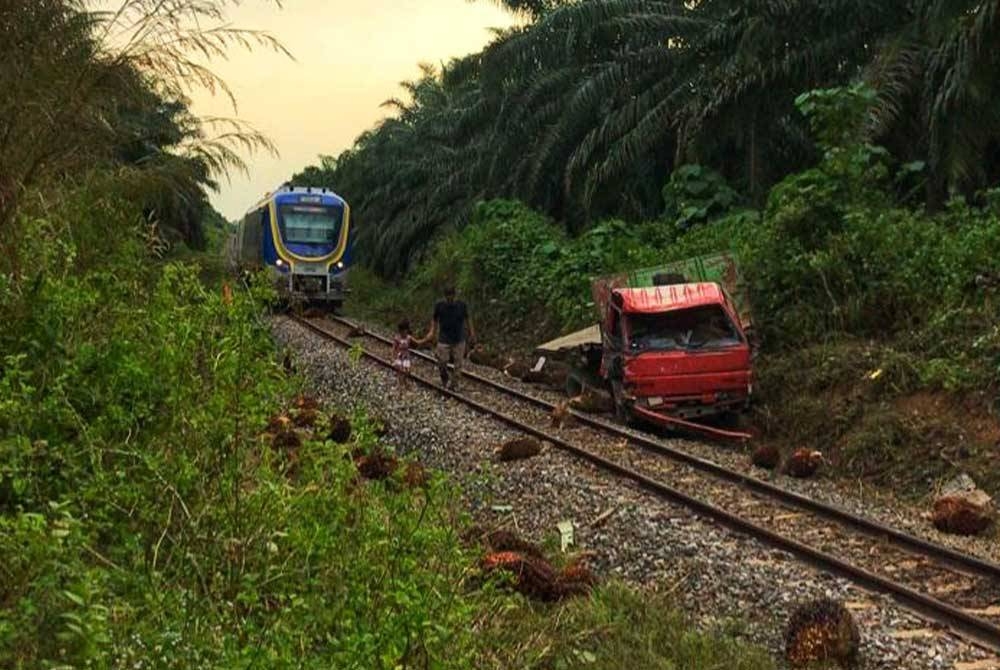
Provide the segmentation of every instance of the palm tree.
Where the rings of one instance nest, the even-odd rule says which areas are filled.
[[[334,160],[335,169],[322,173],[315,168],[308,170],[310,179],[321,179],[341,192],[352,204],[359,231],[359,247],[366,250],[376,269],[387,274],[399,274],[407,269],[432,236],[457,220],[476,194],[470,190],[481,175],[477,172],[475,131],[470,127],[468,108],[480,99],[474,68],[469,61],[457,61],[441,70],[424,65],[420,79],[400,84],[406,93],[405,98],[392,98],[383,105],[397,113],[358,138],[353,148]],[[304,174],[292,178],[298,182]]]
[[[223,56],[229,47],[262,45],[283,51],[282,46],[266,33],[229,28],[223,21],[223,8],[233,0],[119,0],[114,11],[90,11],[84,0],[8,0],[0,5],[0,37],[6,46],[0,66],[0,87],[18,94],[0,99],[0,229],[11,222],[20,194],[38,184],[80,177],[93,168],[131,169],[135,178],[171,190],[155,196],[162,223],[173,224],[189,242],[200,243],[200,228],[194,222],[205,202],[205,189],[214,187],[214,180],[231,170],[244,170],[243,151],[274,150],[267,138],[233,119],[197,119],[187,112],[185,93],[196,87],[226,91],[225,84],[206,66],[202,57]]]
[[[946,0],[921,0],[910,19],[886,46],[871,66],[868,76],[880,95],[880,104],[875,113],[874,134],[884,138],[905,156],[930,159],[928,198],[932,205],[940,205],[950,188],[969,193],[1000,180],[1000,161],[997,156],[1000,145],[1000,56],[995,45],[1000,42],[1000,1]]]
[[[662,207],[660,189],[676,166],[695,161],[717,169],[754,201],[761,203],[772,184],[814,162],[818,153],[806,123],[793,104],[802,91],[846,85],[865,77],[881,92],[870,132],[907,160],[930,158],[932,182],[940,193],[950,184],[970,190],[1000,177],[1000,160],[987,153],[1000,139],[1000,106],[996,101],[1000,0],[700,0],[579,0],[575,2],[499,2],[532,18],[531,22],[502,32],[481,52],[453,62],[439,72],[428,67],[417,81],[404,83],[405,97],[386,103],[397,114],[362,136],[328,176],[354,203],[368,257],[378,270],[397,275],[406,271],[438,233],[463,225],[472,202],[480,198],[518,198],[578,231],[600,216],[657,217]]]
[[[514,13],[536,19],[562,5],[571,0],[493,0],[493,3]]]
[[[879,40],[889,32],[905,9],[903,0],[816,0],[739,2],[710,0],[695,4],[641,0],[596,0],[559,8],[484,58],[487,66],[498,70],[488,79],[507,83],[502,74],[520,70],[531,82],[520,111],[509,120],[515,124],[530,116],[546,127],[519,169],[524,193],[533,204],[552,205],[538,197],[539,191],[551,192],[553,171],[560,171],[562,196],[586,214],[610,192],[620,194],[622,183],[633,183],[650,161],[660,161],[668,170],[683,161],[698,160],[720,166],[727,176],[743,184],[751,194],[762,195],[773,181],[807,161],[811,144],[792,104],[796,95],[804,90],[846,82],[859,75]],[[557,82],[568,85],[562,98],[555,104],[546,88]]]

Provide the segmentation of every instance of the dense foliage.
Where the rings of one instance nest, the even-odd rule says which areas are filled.
[[[7,667],[150,667],[160,665],[242,667],[251,662],[276,667],[383,667],[401,658],[442,657],[464,632],[470,604],[454,595],[468,564],[457,542],[449,491],[437,484],[420,494],[359,486],[345,447],[309,441],[294,454],[271,447],[261,433],[267,418],[293,390],[276,359],[262,316],[265,296],[237,291],[231,304],[199,282],[193,265],[149,265],[135,224],[140,212],[128,204],[78,193],[43,217],[18,217],[35,242],[20,251],[44,262],[27,294],[4,291],[3,375],[0,381],[0,602],[0,665]],[[53,237],[52,231],[96,229],[108,220],[119,224],[113,243],[101,242],[101,263],[85,270],[86,247]],[[375,439],[359,422],[361,449]],[[453,668],[468,664],[456,655]]]
[[[640,0],[584,0],[564,2],[510,2],[500,3],[533,18],[524,26],[506,31],[485,49],[405,84],[407,98],[386,103],[398,113],[359,137],[354,147],[297,177],[313,183],[334,186],[352,202],[362,231],[359,246],[370,265],[383,275],[401,276],[422,256],[433,237],[467,223],[470,204],[485,198],[519,199],[576,233],[602,218],[648,219],[663,211],[662,186],[676,169],[691,162],[716,170],[752,203],[762,205],[772,185],[812,164],[819,154],[793,101],[802,92],[867,81],[874,92],[873,108],[860,131],[904,162],[924,162],[920,197],[934,209],[943,205],[952,189],[967,195],[1000,179],[1000,112],[995,42],[1000,41],[1000,3],[933,0],[768,0],[764,2]]]
[[[453,282],[483,312],[506,319],[512,331],[527,325],[552,333],[592,322],[590,277],[726,250],[736,253],[751,287],[755,319],[770,351],[785,351],[846,336],[890,340],[904,337],[907,349],[923,354],[929,382],[934,370],[952,370],[945,385],[963,378],[969,386],[992,386],[1000,372],[997,307],[988,284],[1000,276],[1000,198],[992,191],[980,208],[956,199],[939,214],[885,204],[895,196],[879,151],[856,146],[845,165],[834,157],[775,186],[764,210],[729,210],[695,228],[656,222],[634,225],[616,219],[602,222],[573,238],[549,219],[517,202],[487,201],[474,207],[471,226],[443,238],[427,259],[396,293],[395,309],[428,303],[438,287]]]
[[[225,90],[223,85],[192,52],[205,56],[220,55],[229,43],[277,45],[266,35],[215,25],[226,2],[173,0],[126,0],[108,11],[89,11],[85,0],[9,0],[0,5],[0,38],[3,44],[0,62],[0,85],[6,93],[0,100],[0,249],[17,246],[19,229],[11,224],[18,202],[56,182],[80,182],[93,169],[116,173],[115,189],[131,202],[141,203],[144,219],[164,238],[202,249],[206,243],[202,222],[211,209],[206,194],[225,170],[244,167],[237,149],[270,148],[267,139],[232,119],[196,119],[188,109],[185,92],[198,85]],[[200,22],[205,29],[190,28]],[[0,269],[7,260],[0,255]]]

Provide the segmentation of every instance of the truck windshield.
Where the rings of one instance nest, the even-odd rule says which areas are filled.
[[[323,206],[289,205],[280,206],[279,219],[279,228],[283,239],[286,243],[301,244],[328,244],[336,242],[339,235],[343,213],[339,208]]]
[[[729,317],[720,307],[714,305],[656,314],[627,314],[629,336],[628,347],[634,353],[645,351],[693,350],[717,349],[737,346],[742,343],[742,338]]]

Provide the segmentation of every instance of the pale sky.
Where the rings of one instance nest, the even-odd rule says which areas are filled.
[[[249,158],[250,178],[235,173],[230,184],[222,180],[220,193],[212,196],[213,204],[229,219],[239,218],[260,197],[306,165],[318,162],[318,154],[337,154],[349,147],[357,136],[387,114],[379,105],[386,99],[400,94],[398,82],[418,77],[420,62],[440,63],[481,49],[492,38],[488,28],[510,26],[515,19],[489,1],[447,0],[283,0],[282,10],[266,0],[244,0],[242,5],[230,10],[231,23],[237,27],[267,30],[276,37],[293,53],[295,60],[261,49],[251,53],[233,50],[228,61],[218,61],[212,68],[230,84],[239,105],[237,116],[266,134],[277,146],[281,157],[260,154]],[[212,97],[203,93],[193,94],[195,112],[204,115],[234,116],[225,96]]]

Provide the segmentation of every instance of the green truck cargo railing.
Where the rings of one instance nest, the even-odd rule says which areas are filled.
[[[745,328],[751,327],[752,315],[748,286],[740,274],[737,259],[733,255],[723,253],[686,259],[654,267],[635,270],[619,275],[619,286],[623,285],[632,288],[650,287],[655,285],[654,277],[658,275],[674,275],[686,282],[710,282],[720,284],[730,296]]]

